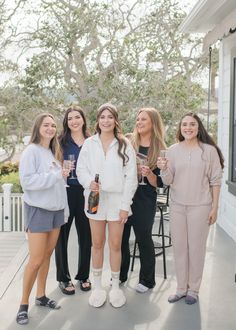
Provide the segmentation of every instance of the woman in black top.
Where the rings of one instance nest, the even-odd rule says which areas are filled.
[[[161,117],[158,111],[153,108],[141,108],[138,113],[135,127],[131,140],[136,150],[137,154],[142,154],[147,156],[147,161],[145,165],[140,165],[140,158],[137,157],[138,172],[140,177],[144,177],[144,181],[145,185],[139,185],[133,199],[132,210],[133,214],[129,218],[124,228],[122,243],[122,259],[120,275],[120,282],[126,282],[130,263],[130,256],[129,241],[131,226],[133,227],[140,254],[140,262],[141,266],[139,276],[139,282],[135,290],[142,294],[155,286],[155,255],[154,246],[152,238],[152,230],[156,209],[156,200],[157,196],[156,189],[157,186],[162,186],[161,178],[158,176],[159,170],[156,166],[156,161],[161,149],[165,149],[164,134],[164,129]]]

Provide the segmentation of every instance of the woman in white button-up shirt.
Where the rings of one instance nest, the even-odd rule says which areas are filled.
[[[85,141],[80,154],[77,165],[77,175],[80,182],[83,186],[85,190],[85,210],[90,222],[92,237],[92,253],[93,275],[94,280],[92,293],[89,299],[90,306],[98,307],[102,306],[106,300],[106,292],[101,286],[101,280],[105,239],[106,223],[108,223],[108,237],[110,252],[110,260],[112,280],[112,286],[109,296],[110,303],[115,307],[120,307],[125,304],[126,299],[121,289],[119,289],[119,277],[121,258],[121,243],[124,224],[131,213],[130,205],[137,186],[137,176],[135,151],[130,143],[122,134],[118,120],[118,116],[116,108],[110,104],[104,104],[98,110],[97,117],[96,130],[97,134],[89,138]],[[99,191],[100,196],[98,210],[96,214],[90,214],[87,212],[88,206],[88,198],[90,191]],[[95,174],[99,174],[99,183],[94,182]]]

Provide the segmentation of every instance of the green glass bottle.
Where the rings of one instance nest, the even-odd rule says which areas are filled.
[[[90,214],[96,214],[98,209],[99,201],[99,191],[91,191],[88,198],[88,208],[87,212]],[[99,174],[96,174],[95,177],[95,182],[99,183]]]

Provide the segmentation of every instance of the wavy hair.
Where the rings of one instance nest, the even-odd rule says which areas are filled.
[[[55,120],[52,114],[48,113],[40,113],[35,119],[32,129],[32,131],[30,139],[30,143],[39,144],[40,144],[41,141],[40,128],[44,119],[48,117],[50,117],[55,123],[56,124]],[[62,154],[59,142],[57,136],[57,134],[55,134],[55,135],[51,140],[49,146],[53,154],[58,161],[62,162]]]
[[[68,117],[71,112],[75,111],[79,113],[83,119],[84,124],[83,124],[82,128],[82,132],[85,139],[90,136],[90,135],[87,128],[87,123],[84,111],[82,108],[77,105],[71,105],[66,111],[63,120],[63,128],[61,134],[59,135],[59,139],[60,143],[63,148],[66,146],[71,135],[71,131],[69,127],[68,126]]]
[[[104,110],[108,110],[113,116],[115,120],[114,135],[118,142],[118,155],[122,158],[123,162],[123,166],[125,166],[129,159],[129,158],[126,152],[127,147],[127,143],[126,139],[122,133],[122,130],[119,122],[117,110],[115,106],[109,103],[105,103],[99,107],[98,112],[97,110],[97,115],[95,127],[95,131],[99,134],[101,134],[101,130],[99,126],[99,119],[101,115]]]
[[[197,137],[198,141],[203,143],[211,145],[215,147],[217,151],[222,169],[224,168],[224,158],[222,153],[220,149],[217,145],[213,139],[208,133],[205,128],[201,120],[198,116],[197,114],[190,112],[182,116],[182,117],[179,123],[178,129],[176,135],[177,140],[180,142],[185,140],[182,134],[181,133],[181,128],[182,122],[185,117],[189,116],[193,118],[197,121],[198,125],[198,132]]]
[[[151,121],[152,125],[151,137],[150,146],[148,152],[148,165],[152,170],[157,167],[156,166],[157,157],[159,156],[160,152],[160,150],[165,149],[166,149],[166,145],[164,139],[164,135],[165,131],[162,119],[160,114],[158,110],[154,108],[150,108],[149,107],[145,108],[142,108],[138,111],[136,119],[138,117],[140,113],[145,112],[149,117]],[[137,130],[136,126],[135,126],[131,140],[134,147],[137,153],[140,145],[140,135]]]

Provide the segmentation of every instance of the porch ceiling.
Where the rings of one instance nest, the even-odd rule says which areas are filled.
[[[212,30],[226,17],[236,8],[236,0],[198,0],[190,12],[182,23],[179,28],[180,32],[191,33],[206,33]]]

